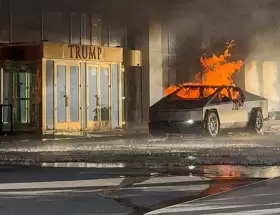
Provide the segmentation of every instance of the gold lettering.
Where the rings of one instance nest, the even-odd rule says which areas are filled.
[[[83,46],[81,47],[82,51],[82,57],[83,59],[87,59],[88,57],[88,50],[87,46]]]
[[[76,48],[76,58],[82,59],[81,58],[80,51],[80,47],[78,46],[74,47]]]
[[[70,50],[70,58],[73,58],[73,51],[75,47],[74,45],[68,45],[68,47]]]
[[[100,56],[102,52],[102,50],[99,46],[98,49],[98,60],[100,60]]]
[[[70,55],[69,57],[73,59],[73,58],[78,59],[83,59],[100,60],[101,58],[101,56],[103,51],[101,47],[89,46],[70,45],[69,45],[68,44],[69,54]]]
[[[90,47],[89,50],[89,59],[96,59],[96,56],[95,47]]]

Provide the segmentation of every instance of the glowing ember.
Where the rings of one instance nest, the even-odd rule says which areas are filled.
[[[180,89],[182,89],[177,92],[177,96],[186,99],[190,99],[199,98],[200,93],[198,88],[183,88],[184,85],[206,85],[223,86],[221,85],[234,86],[232,76],[235,72],[240,70],[243,65],[243,61],[230,61],[226,60],[231,56],[230,50],[234,45],[234,41],[231,41],[226,44],[226,49],[223,55],[219,56],[219,57],[214,54],[208,58],[204,56],[200,57],[200,62],[203,68],[203,71],[196,74],[195,77],[195,82],[181,84],[176,86],[174,85],[169,86],[164,92],[166,96]],[[205,92],[203,92],[203,97],[206,97],[212,94],[216,90],[214,89],[206,88]],[[232,91],[231,93],[233,97],[237,97],[239,95]],[[221,92],[226,96],[228,96],[228,92]]]

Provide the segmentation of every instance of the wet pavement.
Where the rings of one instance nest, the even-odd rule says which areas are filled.
[[[252,165],[280,165],[280,142],[279,121],[273,123],[265,134],[261,136],[249,134],[245,132],[229,133],[220,136],[216,138],[208,138],[195,135],[182,136],[180,135],[172,135],[165,138],[153,138],[144,133],[139,132],[132,135],[128,134],[122,136],[100,133],[98,137],[67,137],[53,138],[35,141],[26,139],[21,139],[10,142],[1,139],[0,150],[0,162],[6,164],[20,164],[40,166],[62,166],[60,167],[87,166],[92,167],[105,165],[110,166],[141,168],[152,167],[185,167],[195,165],[215,165],[219,164]]]
[[[86,214],[139,214],[152,213],[170,206],[181,204],[214,195],[223,192],[227,192],[240,187],[261,181],[268,178],[279,176],[280,171],[280,167],[252,167],[248,168],[243,166],[198,166],[192,170],[188,169],[178,168],[139,169],[131,168],[122,169],[114,168],[99,169],[93,168],[47,168],[12,166],[0,166],[0,196],[1,200],[0,214],[10,214],[17,215],[28,214],[32,215],[43,214],[65,215],[73,214],[77,215]]]
[[[192,165],[215,164],[258,165],[280,165],[280,138],[279,134],[258,136],[234,134],[229,136],[223,136],[216,138],[181,137],[157,138],[145,138],[121,139],[110,141],[91,142],[90,140],[71,140],[72,142],[65,143],[60,141],[46,141],[40,145],[31,143],[3,144],[0,145],[0,159],[2,163],[26,163],[30,165],[48,165],[56,163],[64,163],[65,166],[71,166],[76,162],[80,163],[74,165],[84,165],[87,163],[98,163],[101,165],[118,165],[124,167],[136,167],[140,168],[153,167],[179,166],[184,167]]]

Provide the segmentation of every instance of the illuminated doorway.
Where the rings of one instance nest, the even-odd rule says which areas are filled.
[[[71,64],[55,63],[54,88],[54,112],[55,130],[81,130],[81,106],[80,97],[81,99],[80,90],[80,64]]]
[[[36,90],[37,83],[36,82],[36,64],[32,62],[23,62],[5,61],[3,67],[3,76],[2,84],[3,88],[2,96],[4,105],[12,105],[12,120],[10,113],[10,107],[6,106],[3,109],[2,116],[4,128],[9,127],[11,122],[13,125],[14,129],[19,130],[29,128],[36,127],[34,117],[36,118],[36,107],[34,104],[35,97],[34,94]]]

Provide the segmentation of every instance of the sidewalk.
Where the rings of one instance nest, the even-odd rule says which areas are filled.
[[[60,167],[99,167],[103,165],[110,167],[123,167],[132,166],[136,167],[151,166],[182,166],[206,164],[216,164],[263,165],[280,165],[280,121],[266,122],[265,130],[267,135],[252,135],[244,133],[238,133],[230,135],[220,136],[216,138],[191,136],[182,137],[180,136],[172,136],[168,138],[154,138],[149,136],[147,132],[139,132],[113,133],[91,134],[91,136],[59,136],[39,137],[36,139],[23,139],[19,135],[17,140],[8,141],[8,136],[6,142],[2,140],[0,147],[0,162],[3,164],[19,164]]]
[[[125,131],[121,130],[97,132],[70,132],[72,133],[65,132],[55,133],[43,134],[39,134],[28,132],[20,132],[13,134],[0,136],[0,143],[11,143],[36,142],[38,143],[48,141],[53,141],[72,140],[89,139],[94,142],[109,140],[107,141],[119,139],[135,138],[148,135],[148,130],[146,129],[135,129],[133,130],[127,130]]]
[[[69,133],[65,132],[61,133],[57,133],[43,134],[44,135],[33,133],[28,133],[20,132],[13,135],[4,135],[0,136],[0,143],[15,143],[32,142],[36,142],[38,143],[48,141],[61,141],[68,142],[64,140],[78,140],[83,139],[93,141],[91,142],[108,141],[122,139],[128,139],[145,137],[149,136],[148,132],[148,128],[141,127],[141,128],[127,130],[123,130],[92,132],[75,132]],[[270,121],[266,121],[264,127],[264,131],[267,133],[275,133],[280,132],[280,120],[274,120]]]

